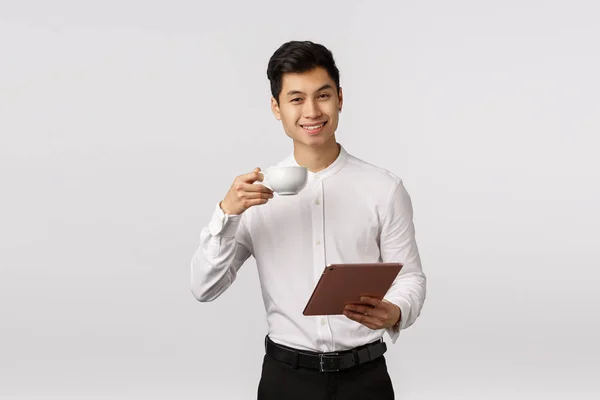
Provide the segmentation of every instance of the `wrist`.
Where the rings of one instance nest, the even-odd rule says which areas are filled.
[[[231,215],[230,209],[225,205],[225,201],[221,201],[219,204],[220,209],[226,214]]]
[[[393,326],[395,329],[395,327],[399,327],[401,320],[402,315],[401,310],[399,307],[399,306],[396,305],[396,306],[398,310],[398,318],[396,322]]]

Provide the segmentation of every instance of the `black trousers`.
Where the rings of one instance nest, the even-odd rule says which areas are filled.
[[[394,392],[384,356],[372,361],[349,369],[336,372],[322,372],[301,368],[294,368],[290,365],[278,361],[265,354],[262,369],[262,373],[258,388],[258,400],[376,400],[394,400]]]

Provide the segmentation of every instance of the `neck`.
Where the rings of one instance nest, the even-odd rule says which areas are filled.
[[[340,147],[333,136],[331,140],[321,146],[317,147],[305,146],[294,142],[294,155],[295,159],[298,164],[307,168],[311,172],[316,173],[326,168],[336,160],[340,152]]]

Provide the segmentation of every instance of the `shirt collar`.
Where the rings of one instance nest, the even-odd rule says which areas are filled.
[[[309,182],[315,179],[324,179],[333,175],[339,171],[344,165],[348,158],[348,154],[342,145],[338,143],[340,148],[340,152],[334,162],[324,169],[317,172],[308,171]],[[293,153],[279,164],[282,165],[299,166]]]

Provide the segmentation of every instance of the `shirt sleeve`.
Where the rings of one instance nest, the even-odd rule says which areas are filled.
[[[218,297],[233,283],[240,268],[252,253],[252,249],[250,237],[245,225],[243,215],[232,215],[224,214],[218,203],[209,224],[202,229],[200,236],[200,244],[192,258],[191,265],[191,290],[194,296],[198,301],[205,302],[212,301]]]
[[[398,338],[400,331],[412,325],[420,314],[426,297],[426,277],[422,269],[421,261],[415,237],[415,229],[413,221],[413,210],[410,197],[401,180],[392,192],[388,210],[383,219],[380,237],[380,249],[383,262],[401,262],[403,266],[384,299],[397,305],[401,311],[401,318],[399,324],[386,330],[394,344]]]

